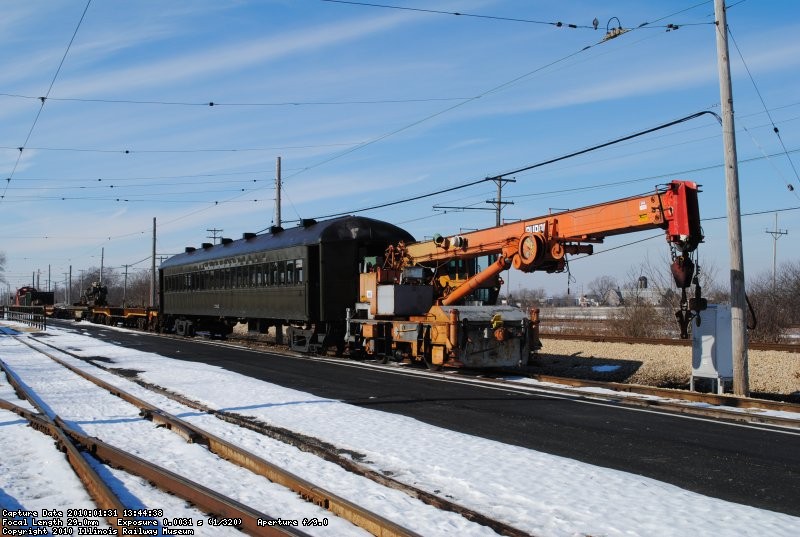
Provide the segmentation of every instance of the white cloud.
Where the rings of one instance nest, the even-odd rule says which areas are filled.
[[[410,20],[410,15],[392,15],[324,25],[250,41],[234,43],[215,48],[209,48],[193,53],[170,57],[146,64],[141,64],[123,69],[104,69],[103,74],[83,77],[80,81],[65,81],[59,85],[59,96],[109,95],[123,89],[127,91],[150,87],[163,87],[170,83],[229,73],[302,53],[342,44],[384,31]]]

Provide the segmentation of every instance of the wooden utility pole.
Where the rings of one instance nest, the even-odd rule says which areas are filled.
[[[765,230],[766,233],[772,235],[773,239],[773,253],[772,276],[772,289],[774,293],[776,286],[776,270],[777,248],[777,240],[783,235],[787,235],[789,231],[778,229],[778,214],[776,211],[775,216],[775,226],[774,230]]]
[[[488,200],[485,202],[494,205],[496,214],[496,226],[500,226],[502,222],[501,214],[502,208],[505,205],[513,204],[513,201],[502,201],[502,187],[504,183],[513,182],[517,180],[513,179],[498,178],[500,177],[493,179],[497,186],[497,198],[494,200]]]
[[[727,201],[727,211],[729,235],[731,302],[731,322],[733,373],[734,377],[733,384],[734,394],[741,396],[749,396],[749,378],[746,333],[746,305],[744,268],[742,243],[738,168],[733,111],[732,87],[730,73],[726,11],[724,0],[715,0],[716,30],[716,37],[722,118]]]
[[[221,239],[222,235],[220,234],[225,230],[216,228],[206,229],[207,232],[211,233],[211,235],[206,237],[212,240],[215,244],[218,243],[217,238]]]
[[[151,271],[150,286],[150,308],[155,307],[156,303],[156,216],[153,219],[152,248]]]
[[[127,289],[128,272],[128,268],[132,266],[133,265],[126,265],[128,264],[122,266],[125,268],[124,277],[123,295],[122,304],[122,308],[126,307]]]
[[[276,181],[275,185],[276,189],[275,216],[275,221],[274,225],[278,227],[282,226],[281,221],[281,158],[279,155],[276,162]]]

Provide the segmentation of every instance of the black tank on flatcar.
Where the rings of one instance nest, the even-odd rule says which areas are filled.
[[[359,262],[366,257],[383,255],[387,246],[401,240],[412,243],[413,237],[401,228],[388,223],[364,217],[348,216],[324,221],[304,221],[300,226],[260,235],[246,234],[242,239],[234,241],[223,239],[221,244],[192,248],[163,262],[160,267],[160,329],[190,336],[197,330],[226,336],[237,322],[248,322],[250,329],[264,331],[270,326],[289,325],[311,327],[331,335],[344,330],[346,312],[359,298]]]

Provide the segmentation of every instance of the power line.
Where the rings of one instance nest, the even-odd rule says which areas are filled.
[[[174,153],[259,152],[299,149],[312,149],[330,147],[353,146],[364,142],[339,142],[335,143],[297,146],[283,146],[256,148],[215,148],[147,150],[133,149],[106,149],[72,148],[32,147],[25,148],[30,150],[45,151],[54,151],[92,153],[144,154],[151,153]],[[214,173],[215,174],[198,174],[167,176],[141,176],[126,178],[115,178],[114,181],[135,181],[166,178],[185,178],[212,177],[232,175],[256,175],[271,174],[274,170],[256,170],[254,171]],[[745,118],[763,114],[769,115],[769,111],[775,111],[798,106],[800,102],[794,102],[767,110],[739,116],[741,118]],[[699,129],[706,128],[706,126],[693,127],[662,135],[662,137],[671,136]],[[751,128],[759,128],[767,126],[775,127],[776,123],[770,116],[770,123],[758,125]],[[18,147],[0,146],[0,150],[19,151]],[[55,180],[51,178],[43,179],[26,177],[25,181]],[[799,117],[796,117],[776,122],[779,124],[800,119]],[[294,168],[295,172],[306,168]]]
[[[658,238],[663,238],[663,234],[658,234],[642,239],[630,242],[617,246],[593,252],[595,253],[571,258],[570,262],[583,259],[605,253],[620,249],[637,244]],[[742,213],[741,216],[755,216],[764,214],[800,210],[800,206],[781,209],[774,209],[762,211],[758,211],[746,213]],[[719,216],[721,217],[701,218],[701,221],[726,220],[728,216]]]
[[[647,134],[709,114],[718,117],[713,111],[701,111],[682,118],[628,135],[578,151],[501,174],[484,178],[434,192],[429,193],[359,209],[318,216],[314,219],[324,219],[367,211],[419,200],[452,191],[458,190],[486,182],[499,180],[506,176],[529,170],[576,156]]]
[[[552,22],[528,19],[486,15],[418,8],[362,2],[342,0],[321,0],[330,3],[347,4],[357,6],[391,9],[434,14],[459,16],[469,18],[475,18],[499,21],[527,23],[560,27],[588,29],[596,30],[598,28],[593,25],[581,25],[559,22]]]
[[[164,106],[199,107],[292,107],[315,106],[340,106],[363,105],[401,104],[466,100],[466,97],[443,97],[392,99],[362,99],[331,101],[292,101],[270,102],[219,102],[215,101],[203,102],[144,100],[121,99],[89,98],[65,98],[47,97],[51,101],[91,103],[112,104],[155,105]],[[0,96],[32,100],[41,100],[43,97],[6,93],[0,93]]]
[[[737,43],[732,33],[729,25],[727,26],[728,34],[733,42],[739,56],[763,107],[772,125],[774,133],[775,133],[778,139],[786,157],[789,162],[797,180],[800,181],[800,176],[795,166],[786,149],[785,144],[775,123],[768,109],[761,93],[749,68]],[[787,183],[788,191],[794,191],[794,187],[789,183]]]
[[[511,196],[506,197],[510,199],[516,199],[532,197],[538,197],[556,194],[563,194],[575,192],[592,190],[608,187],[661,179],[668,177],[684,176],[688,174],[716,169],[723,167],[724,163],[719,163],[702,167],[666,173],[640,178],[625,180],[594,185],[586,187],[579,187],[534,193]],[[738,164],[744,164],[767,159],[771,156],[775,156],[780,154],[775,154],[745,159],[740,159]],[[789,152],[794,153],[800,152],[800,149],[794,149]]]
[[[351,5],[356,6],[399,10],[441,15],[455,16],[505,22],[512,22],[545,25],[560,28],[597,30],[599,27],[599,21],[595,18],[591,25],[586,25],[570,23],[565,23],[561,21],[548,21],[514,17],[509,17],[459,12],[439,10],[363,2],[347,0],[320,0],[325,2]],[[704,24],[712,24],[709,23],[670,24],[663,26],[656,26],[652,23],[643,23],[637,28],[666,28],[670,30],[677,29],[681,26]],[[709,2],[702,2],[701,4],[682,10],[676,13],[681,13]],[[658,22],[668,17],[664,17],[653,22]],[[633,28],[628,28],[623,31],[628,31]]]
[[[343,143],[314,145],[298,146],[287,146],[256,148],[226,148],[222,149],[218,148],[182,149],[163,149],[155,150],[133,149],[98,149],[76,148],[34,147],[27,147],[24,149],[43,151],[92,153],[133,154],[186,153],[215,153],[260,152],[281,150],[302,149],[313,149],[326,147],[349,146],[353,145],[353,142]],[[0,146],[0,149],[13,150],[19,150],[22,148],[17,148],[6,146]]]
[[[553,163],[609,146],[611,145],[647,134],[700,117],[706,114],[710,114],[720,120],[720,117],[715,113],[711,111],[701,111],[694,114],[648,129],[620,138],[555,158],[514,170],[496,176],[491,179],[498,179],[510,175],[516,174],[549,164]]]
[[[91,3],[91,0],[87,0],[87,3],[83,11],[70,40],[47,90],[45,96],[40,98],[41,105],[30,128],[23,144],[19,148],[19,153],[11,172],[7,178],[5,187],[2,195],[0,195],[0,203],[2,203],[9,185],[18,167],[22,157],[22,154],[27,144],[30,139],[41,114],[44,108],[45,103],[50,94],[76,36]]]
[[[284,181],[340,158],[402,132],[484,97],[503,90],[541,71],[565,61],[597,46],[607,42],[611,39],[603,39],[534,69],[456,104],[422,118],[404,126],[357,145],[349,149],[306,167],[284,178]],[[638,29],[645,27],[653,23],[646,22],[639,25]],[[653,22],[657,22],[672,15],[668,15]],[[694,6],[704,5],[707,1]],[[691,8],[677,12],[683,12]]]

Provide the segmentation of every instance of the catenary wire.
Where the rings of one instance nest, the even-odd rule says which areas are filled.
[[[396,104],[418,103],[467,100],[467,97],[441,97],[394,99],[367,99],[332,101],[294,101],[272,102],[221,102],[217,101],[199,102],[121,99],[60,98],[48,97],[50,101],[112,104],[126,104],[172,106],[195,107],[289,107],[312,106],[334,106]],[[43,98],[26,95],[6,93],[0,93],[0,96],[32,100],[39,100]]]
[[[41,97],[41,105],[27,134],[24,143],[19,148],[19,153],[12,170],[6,180],[6,184],[2,195],[0,195],[0,204],[4,200],[7,189],[18,167],[22,157],[23,152],[32,135],[38,121],[44,108],[45,103],[51,92],[73,43],[82,24],[92,0],[88,0],[71,38],[61,59],[44,97]]]
[[[730,24],[728,24],[728,34],[733,42],[738,54],[759,99],[773,127],[773,131],[776,135],[787,159],[794,173],[796,179],[800,182],[800,176],[787,150],[778,128],[775,124],[762,95],[738,45],[730,29]],[[787,182],[787,188],[794,193],[795,189],[791,184]],[[796,191],[794,196],[797,196]]]

